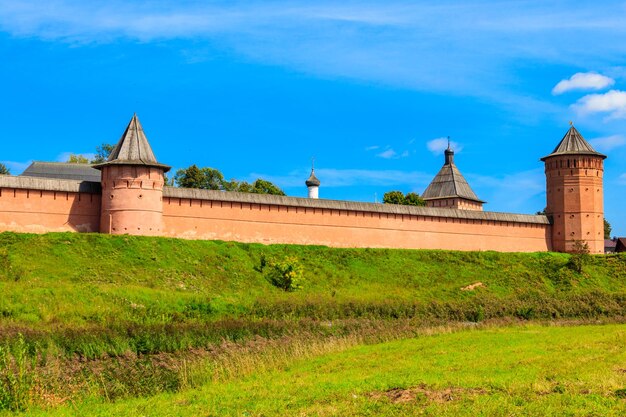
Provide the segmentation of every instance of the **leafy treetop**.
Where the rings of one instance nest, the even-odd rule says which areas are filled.
[[[194,164],[187,168],[178,170],[173,179],[175,184],[180,187],[187,188],[195,188],[212,190],[231,191],[243,192],[261,194],[286,195],[281,189],[272,183],[262,179],[258,179],[251,184],[245,181],[240,182],[234,179],[229,180],[225,180],[223,174],[218,170],[213,168],[207,167],[200,168]]]
[[[90,160],[85,156],[81,154],[70,154],[70,155],[67,161],[68,163],[87,164],[97,164],[101,163],[106,162],[110,154],[114,150],[114,145],[105,143],[101,145],[96,147],[96,153],[93,159]]]
[[[100,146],[96,146],[96,154],[94,158],[91,162],[93,164],[103,163],[107,161],[109,157],[115,146],[115,145],[104,143]]]
[[[400,191],[390,191],[385,193],[383,197],[383,203],[388,204],[408,205],[417,206],[425,206],[426,204],[424,200],[416,193],[412,192],[404,194]]]
[[[83,155],[79,154],[70,154],[67,161],[68,163],[81,164],[88,164],[89,160]]]
[[[610,224],[605,218],[604,221],[604,239],[610,239],[611,237],[612,226]]]

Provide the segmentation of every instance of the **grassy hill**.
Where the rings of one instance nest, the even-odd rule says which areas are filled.
[[[4,372],[15,371],[20,353],[37,361],[23,365],[34,372],[37,379],[24,384],[44,391],[53,405],[56,397],[71,398],[89,393],[110,399],[179,390],[189,385],[186,367],[205,369],[192,385],[214,378],[220,365],[234,351],[246,351],[279,342],[285,356],[304,354],[307,346],[331,340],[354,345],[410,337],[426,326],[457,323],[462,326],[489,321],[512,321],[538,319],[617,320],[626,315],[626,255],[588,257],[580,274],[570,267],[570,255],[550,253],[517,254],[513,253],[370,249],[340,249],[310,246],[248,244],[92,234],[54,234],[40,235],[1,233],[0,238],[0,343],[10,360]],[[269,283],[275,263],[301,272],[302,288],[286,292]],[[2,402],[2,367],[0,363],[0,409]]]

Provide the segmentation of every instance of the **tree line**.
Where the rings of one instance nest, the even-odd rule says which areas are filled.
[[[279,195],[284,196],[285,194],[282,189],[269,181],[260,178],[251,183],[244,181],[238,181],[234,179],[226,180],[223,175],[219,170],[213,168],[207,167],[200,168],[194,164],[187,168],[177,170],[172,180],[176,186],[184,188],[193,188],[213,190],[230,191],[261,194]]]

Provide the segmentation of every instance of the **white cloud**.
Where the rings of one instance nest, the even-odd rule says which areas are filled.
[[[435,155],[440,155],[448,146],[448,138],[442,137],[428,141],[426,145],[429,151]],[[450,146],[452,150],[456,153],[461,152],[463,148],[460,144],[454,141],[450,141]]]
[[[589,141],[593,147],[597,150],[602,151],[609,151],[616,148],[626,145],[626,138],[622,135],[614,135],[610,136],[597,138],[592,139]]]
[[[372,145],[374,146],[369,146],[364,149],[367,151],[371,151],[376,150],[380,148],[380,146],[376,145]]]
[[[589,94],[579,99],[572,107],[580,114],[605,113],[609,113],[609,118],[613,119],[626,117],[626,92],[619,90],[611,90],[602,94]]]
[[[388,149],[376,155],[379,157],[386,159],[392,159],[397,157],[397,153],[392,149]]]
[[[432,179],[433,174],[416,171],[382,170],[346,169],[336,169],[322,168],[315,171],[322,184],[322,187],[376,186],[389,186],[410,185],[412,186],[426,184]],[[306,171],[294,171],[286,176],[277,176],[252,173],[249,176],[250,179],[262,178],[270,181],[281,187],[303,187],[304,182],[310,172]]]
[[[400,153],[396,152],[395,150],[391,148],[387,148],[386,150],[375,155],[378,157],[385,159],[398,159],[405,158],[410,156],[410,151],[406,150]]]
[[[13,161],[0,161],[1,163],[5,164],[10,171],[12,175],[18,175],[22,173],[32,162],[32,161],[21,162]]]
[[[626,173],[625,173],[621,175],[620,176],[618,180],[619,183],[625,185],[626,185]]]
[[[589,72],[587,73],[577,73],[568,79],[561,80],[553,89],[552,94],[557,95],[574,90],[600,90],[612,86],[615,82],[612,78],[593,72]]]
[[[120,40],[139,42],[161,42],[174,39],[193,39],[198,51],[207,50],[207,56],[215,50],[206,45],[227,49],[252,60],[326,77],[345,77],[420,90],[486,97],[501,102],[506,101],[519,114],[520,108],[515,101],[533,100],[514,91],[515,72],[501,69],[517,68],[516,63],[540,62],[544,65],[578,65],[581,61],[592,67],[607,67],[610,58],[626,54],[626,28],[623,24],[624,8],[613,3],[564,5],[560,2],[507,2],[505,7],[495,7],[491,1],[425,3],[394,0],[383,2],[347,0],[343,2],[320,0],[312,4],[288,1],[172,2],[134,2],[119,0],[96,2],[73,0],[0,0],[0,30],[14,36],[29,37],[75,44],[116,42]],[[193,53],[194,60],[202,58]]]

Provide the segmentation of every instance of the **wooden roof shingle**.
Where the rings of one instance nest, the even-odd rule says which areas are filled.
[[[136,114],[134,114],[125,131],[108,158],[106,162],[95,165],[93,167],[100,170],[103,166],[115,164],[128,165],[143,165],[163,168],[165,172],[169,171],[170,167],[166,165],[158,163]]]
[[[555,156],[573,154],[593,155],[601,157],[605,160],[606,156],[594,150],[592,146],[587,142],[574,126],[571,126],[563,138],[555,148],[552,153],[540,159],[544,161],[548,158]]]

